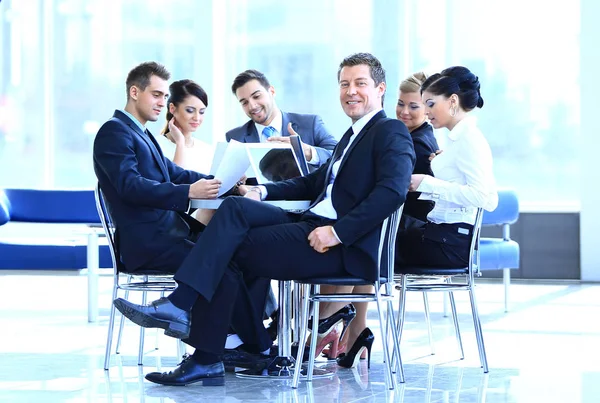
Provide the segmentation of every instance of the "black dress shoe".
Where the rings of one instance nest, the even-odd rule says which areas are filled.
[[[144,378],[154,383],[171,386],[183,386],[199,382],[202,382],[203,386],[219,386],[224,385],[224,379],[225,373],[223,363],[219,362],[212,364],[204,365],[196,363],[191,356],[185,356],[184,359],[175,370],[168,372],[150,372]]]
[[[165,329],[165,335],[181,339],[185,339],[189,337],[191,325],[191,320],[190,313],[180,309],[174,305],[165,296],[145,306],[132,303],[124,299],[120,298],[114,300],[114,305],[122,314],[133,322],[142,327],[151,328],[160,328]]]
[[[272,361],[274,357],[247,352],[240,348],[234,349],[225,349],[222,359],[226,372],[235,372],[235,368],[243,368],[257,371],[261,371],[268,367]]]

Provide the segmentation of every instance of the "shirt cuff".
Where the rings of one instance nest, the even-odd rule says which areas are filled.
[[[320,159],[316,149],[314,146],[310,146],[312,152],[312,156],[311,160],[307,161],[307,162],[311,164],[316,165],[320,163]]]
[[[418,192],[422,192],[418,199],[425,200],[435,200],[440,198],[439,189],[436,190],[436,178],[435,178],[426,174],[420,184],[416,190]]]
[[[340,244],[342,244],[342,242],[336,232],[334,228],[333,227],[332,225],[332,231],[334,235]]]
[[[264,200],[266,199],[268,192],[265,186],[263,185],[259,185],[257,186],[261,191],[261,200],[265,201]]]

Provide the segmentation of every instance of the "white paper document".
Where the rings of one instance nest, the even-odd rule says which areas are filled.
[[[218,194],[220,196],[228,191],[244,176],[250,165],[248,155],[245,144],[232,139],[228,144],[224,152],[220,161],[215,161],[218,165],[214,174],[214,178],[221,180],[221,187]],[[215,159],[218,157],[215,154]]]

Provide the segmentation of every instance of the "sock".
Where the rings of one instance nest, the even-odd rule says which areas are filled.
[[[208,365],[216,363],[220,361],[221,361],[218,355],[196,349],[194,353],[192,355],[193,358],[198,364],[203,365]]]
[[[238,347],[243,344],[243,342],[237,334],[229,334],[227,338],[225,346],[225,349],[234,349]]]
[[[196,290],[184,283],[178,281],[178,287],[167,297],[174,305],[180,309],[187,311],[191,311],[194,304],[199,296],[199,294]]]

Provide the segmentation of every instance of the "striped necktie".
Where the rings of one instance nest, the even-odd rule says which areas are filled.
[[[267,126],[263,128],[262,133],[267,139],[274,135],[276,131],[276,129],[271,126]]]

